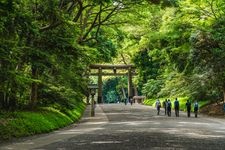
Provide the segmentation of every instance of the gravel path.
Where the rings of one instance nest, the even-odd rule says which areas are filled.
[[[19,150],[31,149],[38,150],[146,150],[155,149],[170,150],[175,149],[190,150],[188,149],[205,150],[209,149],[216,150],[225,150],[225,120],[207,117],[199,115],[198,119],[192,114],[191,118],[187,118],[185,112],[180,112],[180,117],[176,117],[173,111],[171,117],[165,116],[163,110],[159,116],[157,115],[155,108],[150,107],[137,104],[132,105],[116,104],[105,104],[103,105],[98,105],[96,109],[96,117],[89,117],[90,111],[88,107],[80,123],[52,133],[44,135],[25,138],[19,142],[15,142],[1,146],[0,150],[8,150],[6,149]]]

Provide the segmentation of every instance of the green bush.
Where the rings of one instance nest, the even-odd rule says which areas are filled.
[[[36,111],[18,111],[9,113],[5,112],[1,112],[0,127],[0,140],[4,140],[9,139],[13,137],[19,137],[49,132],[56,129],[63,127],[72,123],[76,121],[81,117],[83,112],[85,108],[85,104],[82,102],[80,102],[75,109],[69,110],[67,108],[66,112],[60,112],[60,111],[50,107],[45,107],[41,108]]]

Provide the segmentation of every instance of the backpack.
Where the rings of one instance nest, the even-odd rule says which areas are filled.
[[[195,103],[194,106],[194,110],[198,110],[198,103]]]
[[[177,101],[175,101],[175,107],[179,107],[179,102]]]
[[[191,103],[189,102],[186,103],[187,109],[191,109]]]
[[[168,107],[171,108],[171,102],[168,102]]]
[[[198,107],[198,103],[196,103],[195,102],[194,107]]]
[[[159,101],[158,106],[159,107],[161,107],[161,103]]]

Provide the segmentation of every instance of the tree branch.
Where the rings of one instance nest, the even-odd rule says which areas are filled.
[[[123,54],[121,52],[122,61],[125,62],[123,63],[127,65],[127,63]]]
[[[124,9],[124,5],[123,3],[119,3],[119,4],[113,7],[111,6],[113,5],[106,5],[104,8],[102,3],[100,6],[99,11],[92,13],[91,12],[90,16],[88,12],[89,18],[94,17],[93,21],[90,24],[90,26],[84,35],[81,37],[79,42],[81,43],[88,40],[92,39],[96,39],[97,36],[99,32],[102,25],[108,25],[111,23],[104,23],[108,21],[109,21],[110,18],[115,15],[119,12],[126,9],[125,7]],[[95,38],[91,37],[93,38],[86,39],[91,31],[95,28],[95,27],[97,27],[97,30],[95,34]],[[127,3],[127,7],[128,9],[128,5],[135,4],[133,3]],[[102,14],[107,15],[103,18],[102,19]],[[116,24],[116,22],[114,22],[110,24]],[[87,25],[90,23],[85,23],[85,25]],[[83,31],[85,27],[83,25]],[[122,23],[121,21],[120,24]],[[109,11],[111,12],[108,12]]]
[[[112,10],[105,18],[105,20],[104,18],[101,22],[101,24],[110,18],[113,14],[118,8],[118,6],[117,6],[113,9]]]
[[[81,0],[76,1],[78,2],[79,8],[79,9],[76,15],[73,20],[75,22],[77,22],[81,15],[84,9],[83,4]]]
[[[214,0],[211,0],[211,2],[209,2],[212,13],[215,18],[216,20],[217,18],[217,16],[214,10],[213,5]]]
[[[95,26],[95,24],[98,18],[99,12],[95,17],[95,18],[93,22],[86,33],[84,35],[80,40],[82,40],[79,42],[81,42],[86,39],[88,35],[92,30]]]
[[[62,24],[62,22],[60,21],[56,21],[58,22],[55,22],[46,26],[40,28],[40,32],[44,32],[44,31],[52,29]]]
[[[100,28],[101,24],[100,26],[101,19],[102,5],[101,3],[100,8],[98,20],[99,23],[98,26],[96,33],[95,37],[96,36],[97,38]]]

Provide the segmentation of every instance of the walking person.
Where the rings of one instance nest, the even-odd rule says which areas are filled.
[[[176,117],[179,117],[179,102],[177,98],[176,97],[174,104],[175,109],[175,113]]]
[[[190,117],[191,106],[191,102],[188,101],[190,100],[187,100],[186,105],[187,112],[187,116]]]
[[[127,98],[125,98],[124,101],[125,105],[127,105]]]
[[[131,97],[130,102],[131,106],[133,103],[133,99]]]
[[[199,106],[197,101],[195,101],[194,106],[195,119],[196,118],[197,118]]]
[[[172,104],[170,100],[168,100],[167,103],[167,112],[168,116],[171,116],[171,112]]]
[[[157,115],[159,115],[161,106],[161,105],[159,98],[156,102],[155,107],[156,105],[157,111]]]
[[[165,116],[167,113],[167,99],[163,101],[163,105],[165,112]]]

